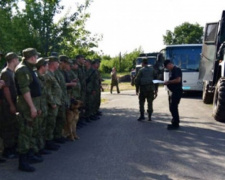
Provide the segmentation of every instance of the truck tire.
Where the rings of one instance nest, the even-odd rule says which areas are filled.
[[[221,78],[218,82],[216,86],[214,97],[213,104],[213,115],[214,119],[221,122],[225,122],[225,78]]]
[[[203,90],[202,97],[203,103],[208,104],[212,104],[213,102],[213,93],[211,93],[207,90],[209,90],[209,84],[206,82],[204,82],[203,86]]]

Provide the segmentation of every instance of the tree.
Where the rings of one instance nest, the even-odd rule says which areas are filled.
[[[25,4],[25,9],[20,9],[17,4],[18,0],[7,0],[3,1],[0,1],[0,17],[1,21],[0,26],[0,50],[6,53],[6,52],[13,51],[18,53],[25,48],[30,47],[34,47],[44,56],[48,56],[52,51],[65,54],[72,57],[78,54],[83,54],[91,57],[95,57],[97,56],[93,49],[93,48],[98,46],[98,41],[101,40],[101,36],[97,35],[92,35],[85,27],[85,23],[91,15],[85,11],[91,4],[92,0],[86,0],[82,5],[74,1],[74,8],[57,22],[54,21],[54,17],[62,11],[64,7],[60,5],[61,0],[19,0]]]
[[[115,57],[111,58],[110,56],[105,55],[100,59],[102,59],[100,69],[103,73],[109,73],[113,67],[117,67],[115,68],[119,71],[117,72],[130,72],[131,69],[134,68],[134,65],[137,58],[143,51],[141,47],[137,48],[139,49],[134,49],[133,51],[129,53],[125,53],[121,55],[121,65],[120,63],[120,59],[119,55]]]
[[[187,22],[186,22],[178,26],[177,25],[174,29],[174,32],[167,30],[166,35],[163,35],[163,38],[164,44],[168,45],[175,44],[197,44],[202,43],[203,33],[203,27],[201,27],[198,23],[194,24],[191,24]]]

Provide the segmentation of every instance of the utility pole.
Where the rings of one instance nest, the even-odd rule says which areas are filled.
[[[119,54],[119,72],[121,72],[121,51]]]

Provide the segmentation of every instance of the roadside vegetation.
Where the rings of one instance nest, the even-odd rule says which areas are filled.
[[[102,80],[102,85],[104,89],[105,92],[109,92],[110,90],[111,80],[110,73],[104,73],[102,74],[101,74],[103,81]],[[129,90],[135,90],[135,86],[131,86],[130,82],[120,82],[119,85],[120,91]],[[128,73],[130,72],[124,72],[120,73],[117,73],[117,76],[120,77],[126,75],[130,74]],[[114,90],[115,92],[116,88],[115,86],[113,90]]]

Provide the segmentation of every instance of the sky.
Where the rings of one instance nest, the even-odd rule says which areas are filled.
[[[95,33],[103,35],[103,38],[99,45],[98,51],[102,50],[105,55],[116,56],[121,52],[122,54],[131,52],[135,49],[141,47],[146,52],[157,52],[164,48],[163,39],[163,35],[165,35],[167,30],[173,31],[175,27],[180,25],[185,22],[194,23],[198,23],[204,27],[207,22],[216,22],[220,20],[223,8],[225,11],[225,5],[224,0],[150,0],[93,0],[93,1],[87,11],[91,14],[91,16],[86,25],[87,30],[91,31],[94,35]],[[67,8],[69,7],[73,8],[71,3],[78,2],[84,2],[84,0],[62,0],[62,2]]]

